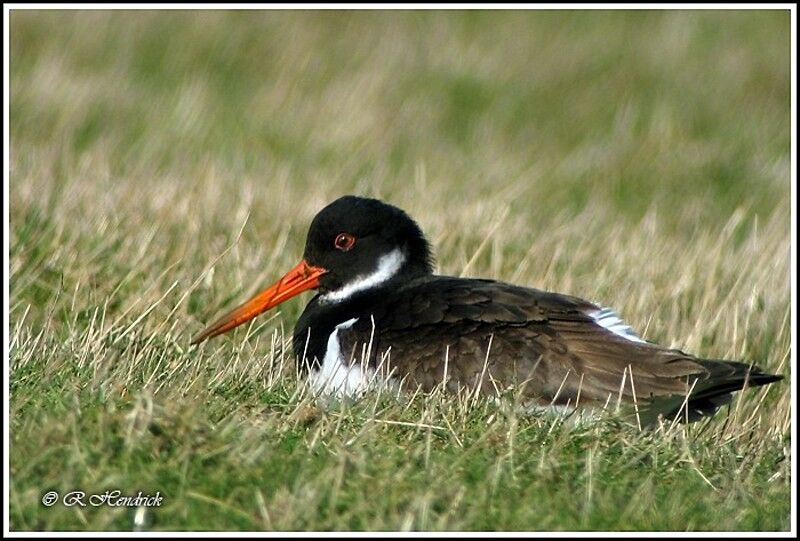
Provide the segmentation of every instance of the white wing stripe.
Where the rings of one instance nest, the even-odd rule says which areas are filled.
[[[617,335],[632,341],[642,343],[647,343],[634,330],[631,326],[621,319],[619,315],[613,310],[609,308],[603,308],[590,314],[591,317],[600,325]]]

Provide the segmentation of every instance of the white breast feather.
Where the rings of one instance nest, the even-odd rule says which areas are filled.
[[[320,398],[329,399],[355,398],[372,387],[393,392],[399,392],[400,388],[391,371],[383,370],[385,358],[380,362],[378,371],[366,365],[366,361],[346,357],[341,350],[339,331],[347,329],[357,322],[359,318],[353,318],[335,327],[328,340],[325,356],[319,369],[310,371],[309,380],[314,393]]]

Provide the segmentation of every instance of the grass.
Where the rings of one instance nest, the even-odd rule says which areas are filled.
[[[59,12],[14,10],[10,17],[10,530],[132,530],[134,508],[43,506],[39,501],[47,490],[161,492],[164,504],[145,513],[145,530],[790,530],[790,99],[789,14],[777,11],[517,12]],[[308,296],[290,303],[223,338],[189,349],[190,337],[221,312],[281,275],[301,258],[306,228],[318,209],[344,192],[380,197],[407,210],[417,219],[436,248],[438,273],[494,278],[590,298],[614,307],[649,339],[707,357],[747,360],[788,376],[785,382],[740,394],[731,408],[702,423],[643,433],[614,419],[576,425],[545,417],[521,416],[505,401],[464,401],[438,394],[397,399],[373,393],[354,404],[320,409],[296,375],[287,337]]]

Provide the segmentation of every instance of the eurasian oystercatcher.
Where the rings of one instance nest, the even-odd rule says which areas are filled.
[[[303,259],[279,281],[210,325],[191,342],[197,343],[230,330],[308,289],[317,289],[294,329],[293,346],[301,371],[307,372],[313,387],[321,393],[352,397],[376,382],[427,392],[441,386],[450,391],[469,389],[488,396],[514,389],[532,405],[574,408],[603,406],[620,401],[635,403],[637,411],[651,420],[661,416],[690,421],[709,415],[731,400],[731,393],[749,386],[765,385],[783,378],[741,362],[704,359],[644,340],[612,310],[576,297],[485,279],[460,278],[434,275],[430,248],[419,226],[402,210],[376,199],[345,195],[322,209],[311,222]]]

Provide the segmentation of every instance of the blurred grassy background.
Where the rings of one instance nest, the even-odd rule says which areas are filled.
[[[254,199],[270,196],[285,175],[300,193],[303,186],[326,186],[323,201],[342,191],[365,190],[408,206],[443,193],[454,205],[512,189],[514,213],[552,215],[544,209],[613,205],[623,218],[637,219],[652,205],[674,206],[674,193],[693,193],[681,208],[723,219],[744,203],[767,214],[788,189],[789,18],[782,12],[323,12],[85,12],[77,13],[14,12],[12,22],[12,138],[28,152],[14,158],[15,172],[23,176],[45,157],[59,157],[56,175],[69,177],[80,161],[92,155],[109,176],[164,183],[164,177],[203,177],[213,165],[235,179],[259,178]],[[427,183],[414,184],[422,166]]]
[[[23,528],[126,527],[117,514],[82,521],[66,511],[43,513],[36,499],[44,484],[63,486],[64,462],[47,459],[32,471],[24,464],[43,447],[42,434],[58,433],[66,415],[75,430],[63,443],[96,454],[110,444],[79,438],[106,426],[94,415],[115,417],[145,397],[161,407],[190,395],[200,411],[174,413],[181,422],[218,426],[236,415],[231,442],[273,398],[262,380],[275,358],[267,338],[239,345],[234,354],[260,360],[230,364],[231,345],[241,343],[245,330],[206,347],[203,353],[185,351],[189,337],[215,314],[278,276],[301,257],[306,228],[318,208],[345,192],[380,197],[409,211],[431,237],[442,273],[491,277],[597,299],[616,308],[648,338],[704,355],[754,360],[771,369],[789,371],[790,20],[788,11],[305,11],[12,11],[10,29],[12,429],[12,522]],[[412,515],[338,522],[335,513],[315,523],[286,518],[284,528],[481,528],[542,529],[657,527],[682,530],[690,513],[692,529],[785,528],[789,479],[767,486],[768,473],[746,486],[747,501],[698,498],[698,507],[658,517],[646,506],[614,521],[601,506],[580,517],[561,516],[485,514],[480,506],[450,514],[404,509]],[[787,384],[770,403],[777,413],[753,425],[762,442],[756,457],[785,451],[790,396]],[[177,505],[160,527],[270,527],[224,515],[206,523],[207,508],[195,514]],[[110,459],[104,467],[76,466],[73,482],[97,483],[129,466]],[[289,329],[302,307],[301,300],[259,323],[267,330]],[[612,501],[629,499],[632,488],[611,483]],[[750,494],[773,497],[775,505],[758,511]],[[292,448],[307,454],[304,438],[290,431]],[[180,379],[184,364],[193,366],[190,390]],[[203,275],[242,229],[241,240]],[[726,488],[730,473],[709,458]],[[224,461],[215,471],[222,476],[239,466]],[[675,502],[698,488],[674,491]],[[256,474],[246,468],[237,471],[245,481]],[[217,394],[234,380],[237,392]],[[704,504],[724,510],[709,516]]]

